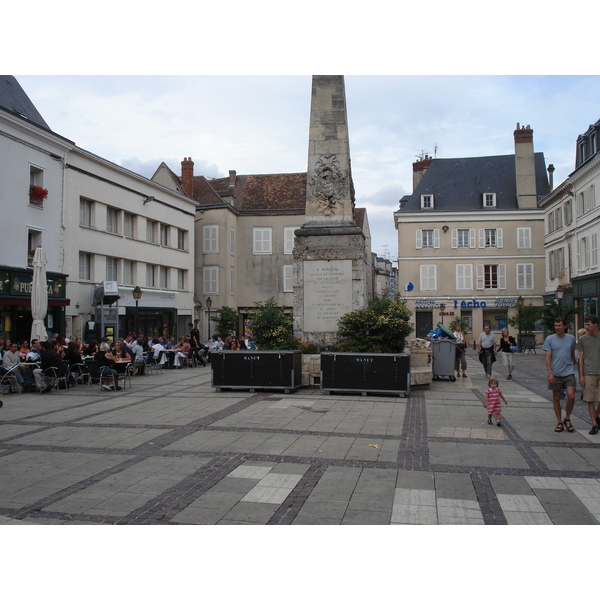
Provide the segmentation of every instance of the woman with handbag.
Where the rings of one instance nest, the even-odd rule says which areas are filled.
[[[456,348],[455,364],[456,376],[458,379],[460,376],[460,369],[462,369],[462,377],[467,377],[466,372],[467,367],[466,358],[466,346],[464,334],[461,330],[461,324],[457,323],[453,331],[453,333],[457,341]]]
[[[515,363],[514,354],[517,350],[516,346],[516,342],[513,336],[510,336],[507,329],[503,329],[499,344],[506,375],[506,379],[511,379]]]

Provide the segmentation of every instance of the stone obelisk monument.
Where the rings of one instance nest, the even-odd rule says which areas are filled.
[[[351,173],[344,76],[313,76],[312,84],[305,219],[304,225],[295,231],[294,264],[294,334],[305,341],[327,345],[335,341],[339,318],[345,313],[364,307],[367,301],[369,255],[362,230],[356,225],[354,191]]]

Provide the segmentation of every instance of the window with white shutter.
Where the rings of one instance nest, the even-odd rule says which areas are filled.
[[[272,254],[272,227],[253,227],[253,254]]]
[[[457,291],[464,290],[473,290],[473,273],[472,264],[456,264],[456,287]]]
[[[420,291],[436,291],[437,287],[436,276],[436,265],[429,264],[427,265],[420,265]]]
[[[218,276],[219,268],[215,266],[213,267],[203,267],[203,295],[214,295],[218,294]]]
[[[532,247],[531,242],[531,227],[517,227],[517,248],[522,249],[529,249]]]
[[[283,292],[293,292],[293,265],[283,265]]]
[[[517,290],[532,290],[534,286],[533,277],[533,263],[516,263],[517,275]]]
[[[292,254],[294,246],[294,232],[297,227],[284,227],[284,254]]]
[[[216,225],[203,225],[203,254],[214,253],[218,253],[219,244],[218,235],[219,230],[219,226],[215,224]]]

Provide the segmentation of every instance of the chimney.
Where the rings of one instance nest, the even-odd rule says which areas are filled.
[[[425,174],[428,168],[431,164],[433,159],[426,154],[425,154],[423,158],[412,164],[413,170],[413,192]]]
[[[537,208],[537,193],[535,171],[535,163],[533,143],[533,131],[529,125],[525,126],[521,126],[518,122],[514,133],[516,185],[518,209],[533,209]]]
[[[547,170],[549,174],[549,188],[551,192],[553,189],[553,174],[555,170],[554,164],[550,164],[547,168]]]
[[[229,170],[229,188],[233,188],[235,187],[236,179],[236,171],[234,170]]]
[[[189,158],[184,157],[184,159],[181,163],[181,177],[184,189],[186,193],[190,198],[194,198],[194,164],[190,156]]]

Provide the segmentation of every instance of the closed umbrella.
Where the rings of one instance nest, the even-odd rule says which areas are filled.
[[[48,299],[46,272],[47,257],[42,247],[38,246],[35,251],[33,262],[33,276],[31,296],[31,310],[33,320],[30,339],[38,339],[45,342],[48,338],[44,322],[47,313]]]

